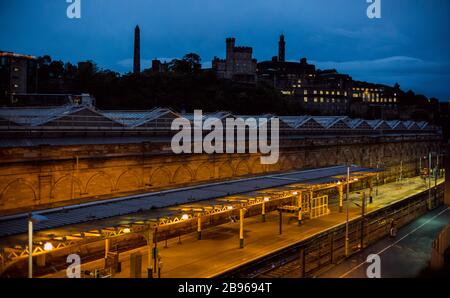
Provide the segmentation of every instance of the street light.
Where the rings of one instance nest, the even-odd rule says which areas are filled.
[[[348,166],[347,167],[347,176],[346,195],[346,202],[347,200],[346,207],[346,223],[345,242],[345,255],[348,256],[349,244],[349,195],[350,175],[350,167],[358,167],[355,165],[350,165]],[[353,181],[358,181],[358,178],[354,178]]]
[[[349,193],[350,173],[350,166],[348,166],[347,169],[347,176],[346,195],[346,222],[345,241],[345,255],[348,256],[349,236]]]
[[[28,248],[29,252],[28,257],[28,277],[31,278],[33,277],[33,261],[32,257],[33,249],[33,224],[36,223],[43,222],[48,220],[48,218],[42,215],[30,213],[28,217]],[[45,245],[44,248],[45,250]]]
[[[45,251],[49,251],[53,250],[54,247],[53,246],[51,242],[47,242],[43,245],[45,246],[43,247]]]

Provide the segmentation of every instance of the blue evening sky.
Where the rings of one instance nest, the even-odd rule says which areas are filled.
[[[259,61],[267,60],[277,54],[277,44],[279,33],[285,33],[287,43],[287,60],[295,60],[306,57],[320,68],[335,68],[341,72],[350,74],[354,79],[391,84],[398,82],[402,88],[446,100],[450,98],[450,0],[382,0],[382,19],[370,20],[365,13],[368,5],[365,0],[81,0],[81,19],[68,19],[66,15],[67,0],[0,0],[0,49],[38,56],[48,54],[53,58],[73,62],[91,59],[101,67],[124,73],[132,69],[133,33],[136,23],[141,26],[141,55],[143,68],[149,68],[151,59],[156,57],[170,59],[192,52],[200,54],[205,67],[209,67],[214,56],[225,57],[225,37],[234,36],[237,40],[237,45],[253,46],[255,58]]]

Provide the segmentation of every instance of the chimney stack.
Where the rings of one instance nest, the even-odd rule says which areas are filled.
[[[139,74],[141,71],[140,52],[140,29],[138,25],[135,28],[134,47],[134,56],[133,73],[135,74]]]
[[[283,62],[285,62],[285,41],[283,33],[280,37],[279,44],[279,50],[278,57],[278,61]]]

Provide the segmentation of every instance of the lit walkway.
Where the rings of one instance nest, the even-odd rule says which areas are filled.
[[[335,226],[345,222],[345,201],[344,203],[344,212],[339,214],[337,205],[331,205],[331,214],[317,219],[307,220],[299,227],[294,217],[289,224],[290,215],[284,215],[283,228],[283,234],[279,235],[278,213],[272,212],[266,216],[266,222],[262,224],[260,216],[245,218],[245,245],[244,249],[239,249],[239,223],[230,223],[202,231],[203,240],[197,240],[195,232],[181,237],[182,244],[178,244],[178,239],[173,239],[168,242],[168,247],[164,248],[164,242],[157,243],[163,265],[162,270],[162,277],[213,277],[225,271],[278,250]],[[398,183],[393,183],[380,186],[378,198],[374,196],[374,204],[368,205],[367,212],[383,207],[423,191],[426,189],[423,180],[417,177]],[[129,254],[138,251],[143,254],[143,260],[142,277],[146,276],[147,252],[146,247],[137,249],[120,254],[120,260],[122,264],[122,272],[115,277],[129,277]],[[82,265],[82,270],[90,270],[103,267],[103,259]],[[360,216],[361,208],[352,203],[350,207],[350,218],[352,219]],[[355,193],[350,195],[351,201],[360,204],[360,195]],[[49,275],[49,277],[65,277],[65,271]]]

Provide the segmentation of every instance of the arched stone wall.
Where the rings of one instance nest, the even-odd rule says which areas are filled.
[[[291,147],[285,151],[281,150],[278,163],[271,165],[261,165],[259,154],[171,155],[152,155],[144,157],[137,157],[130,152],[124,150],[122,157],[113,156],[100,159],[96,156],[91,159],[67,160],[54,159],[47,163],[39,162],[27,162],[12,164],[0,164],[0,213],[32,206],[41,206],[46,209],[53,204],[68,204],[72,199],[83,200],[101,196],[102,198],[115,197],[125,194],[147,192],[149,191],[248,176],[318,167],[323,167],[351,163],[376,167],[378,163],[383,168],[391,168],[391,176],[395,177],[400,171],[400,160],[404,175],[412,175],[417,172],[420,157],[426,156],[429,151],[439,151],[439,143],[435,141],[393,142],[373,142],[365,144],[359,144],[353,140],[339,140],[334,143],[328,140],[323,142],[308,140],[300,147]]]

